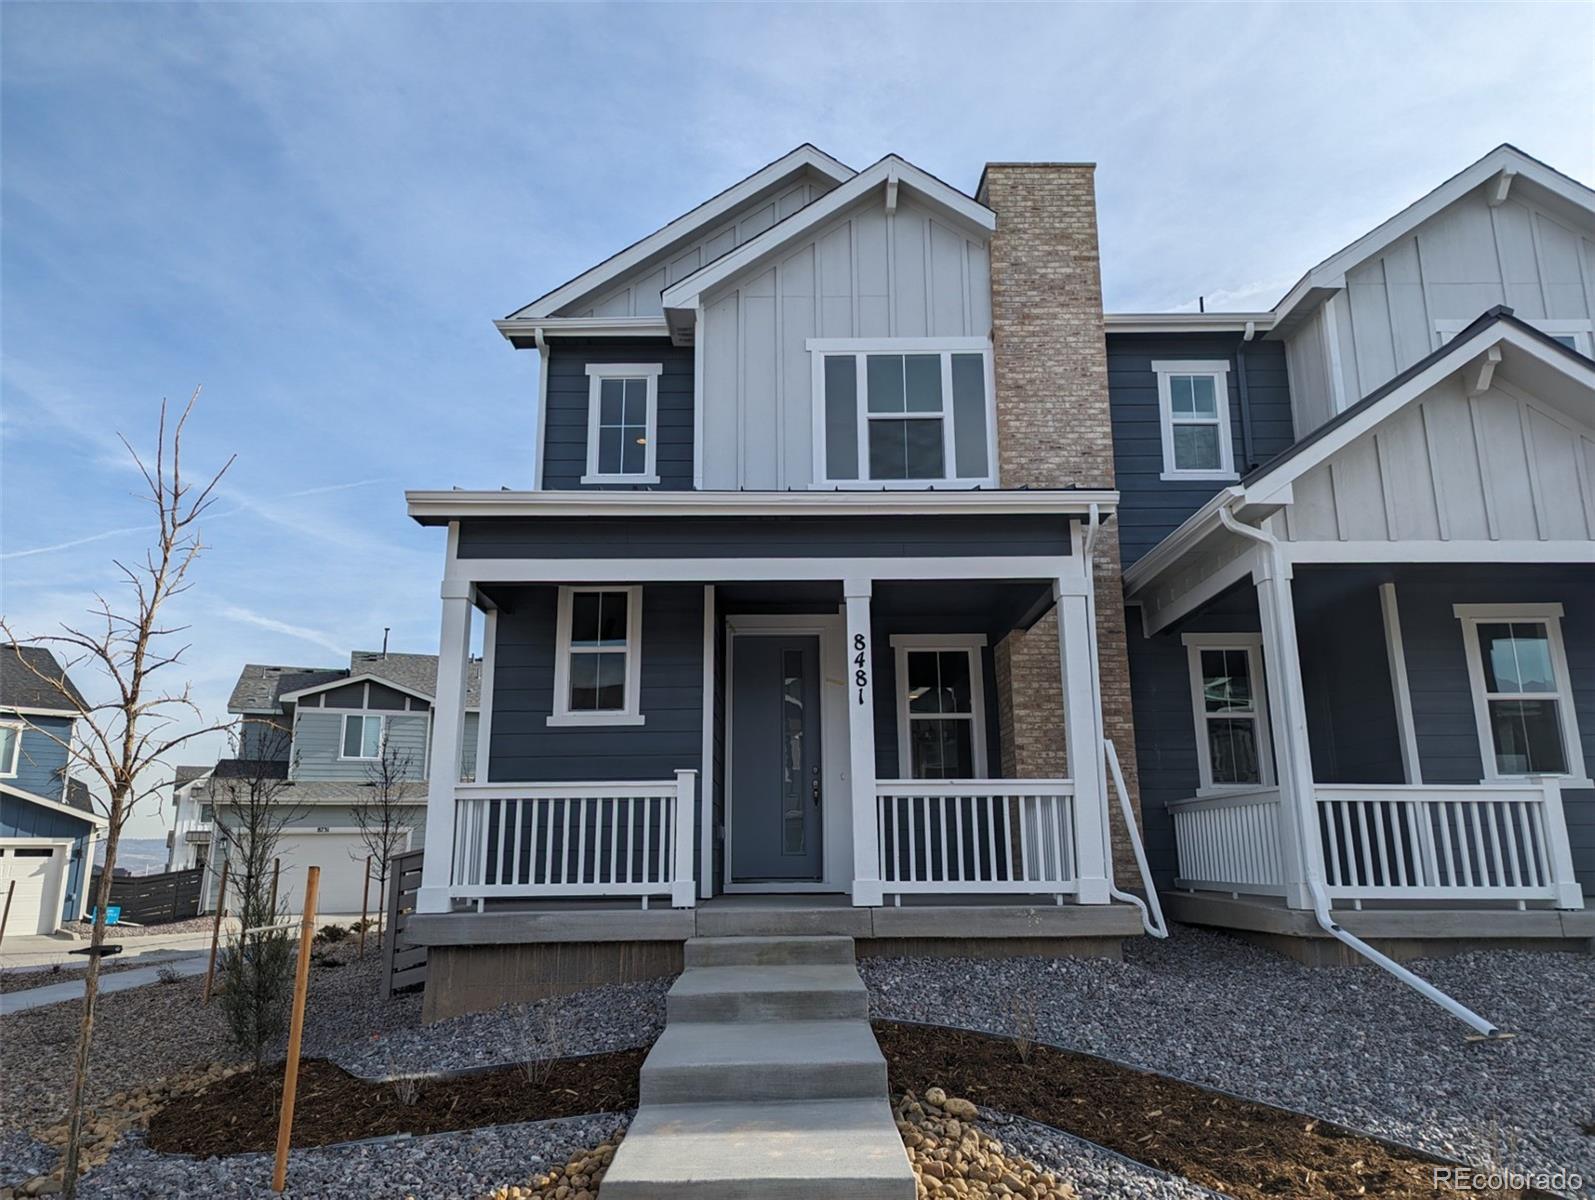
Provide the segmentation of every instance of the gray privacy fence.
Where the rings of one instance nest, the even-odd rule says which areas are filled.
[[[388,935],[384,940],[384,997],[391,997],[394,993],[422,986],[426,979],[426,947],[409,944],[404,936],[410,917],[414,912],[417,892],[420,885],[423,856],[423,850],[412,850],[391,857],[385,904]]]
[[[141,924],[162,924],[194,918],[199,915],[203,868],[148,875],[112,877],[109,904],[121,907],[120,919]],[[102,872],[94,871],[85,915],[93,908]]]

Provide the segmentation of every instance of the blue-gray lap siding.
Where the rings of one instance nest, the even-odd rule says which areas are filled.
[[[1122,562],[1127,568],[1225,486],[1223,481],[1164,481],[1157,378],[1150,364],[1163,360],[1221,360],[1228,363],[1229,412],[1235,464],[1241,474],[1286,449],[1294,441],[1283,342],[1244,341],[1239,334],[1110,334],[1106,342],[1116,484],[1121,496],[1118,518]],[[1242,404],[1241,362],[1244,366],[1245,400]]]
[[[88,837],[94,830],[93,822],[34,804],[18,796],[0,790],[0,838],[31,838],[72,839],[61,916],[61,920],[74,920],[78,917]]]
[[[5,778],[4,782],[37,796],[60,802],[64,794],[64,771],[67,760],[67,750],[63,743],[72,737],[72,718],[35,715],[24,719],[0,711],[0,719],[24,720],[15,776]]]
[[[551,342],[547,368],[543,487],[550,489],[580,489],[628,490],[636,485],[582,485],[587,465],[589,378],[585,369],[592,363],[661,364],[656,425],[656,468],[661,489],[691,490],[693,483],[694,412],[693,349],[673,346],[668,339],[570,340]]]

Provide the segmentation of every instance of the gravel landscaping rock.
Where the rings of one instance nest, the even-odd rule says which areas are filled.
[[[977,1123],[1009,1151],[1072,1182],[1079,1195],[1097,1200],[1211,1200],[1222,1195],[1194,1183],[1122,1157],[1085,1140],[1026,1119],[982,1108]]]
[[[139,924],[128,922],[106,927],[106,941],[111,942],[121,942],[145,937],[177,935],[195,933],[210,933],[214,925],[214,915],[196,917],[178,921],[155,924]],[[92,935],[92,921],[71,922],[63,928],[86,942]],[[236,927],[236,920],[227,923],[224,927]]]
[[[425,1026],[415,1024],[312,1051],[307,1040],[307,1053],[324,1053],[352,1074],[370,1079],[384,1079],[398,1075],[455,1071],[521,1062],[537,1058],[572,1056],[648,1045],[659,1036],[665,1021],[665,995],[674,980],[667,978],[590,989],[529,1004],[504,1006],[490,1012],[464,1015]]]
[[[630,1114],[607,1115],[501,1126],[465,1132],[403,1138],[292,1152],[289,1159],[286,1196],[320,1200],[329,1197],[364,1196],[426,1200],[474,1200],[499,1186],[524,1180],[530,1171],[564,1163],[572,1153],[597,1144],[629,1124]],[[128,1138],[105,1165],[83,1177],[78,1194],[86,1200],[211,1200],[224,1197],[276,1200],[270,1188],[272,1157],[262,1153],[203,1160],[153,1153],[136,1134]]]
[[[1455,1159],[1541,1170],[1567,1169],[1595,1182],[1595,1140],[1582,1131],[1595,1109],[1595,958],[1570,954],[1488,951],[1414,964],[1417,973],[1519,1036],[1497,1044],[1466,1043],[1464,1026],[1387,974],[1371,967],[1310,968],[1230,937],[1179,927],[1166,943],[1141,938],[1128,945],[1125,960],[1031,958],[1003,960],[871,959],[860,963],[875,1017],[932,1022],[1010,1034],[1032,1005],[1036,1038],[1316,1115]]]

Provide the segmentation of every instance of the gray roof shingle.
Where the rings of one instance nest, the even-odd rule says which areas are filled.
[[[17,708],[86,710],[87,704],[50,649],[43,646],[8,644],[0,644],[0,707]]]
[[[370,675],[427,697],[435,696],[438,658],[434,655],[371,651],[353,651],[348,668],[306,667],[246,664],[228,702],[228,711],[235,713],[281,711],[280,697],[284,694],[333,683],[356,676]],[[480,698],[481,662],[473,658],[470,664],[467,687],[467,707],[478,707]]]

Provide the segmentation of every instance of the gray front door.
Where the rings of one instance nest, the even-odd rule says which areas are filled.
[[[731,878],[734,883],[781,882],[814,882],[822,877],[821,815],[822,779],[819,668],[819,639],[815,636],[744,636],[735,638],[731,687]]]

